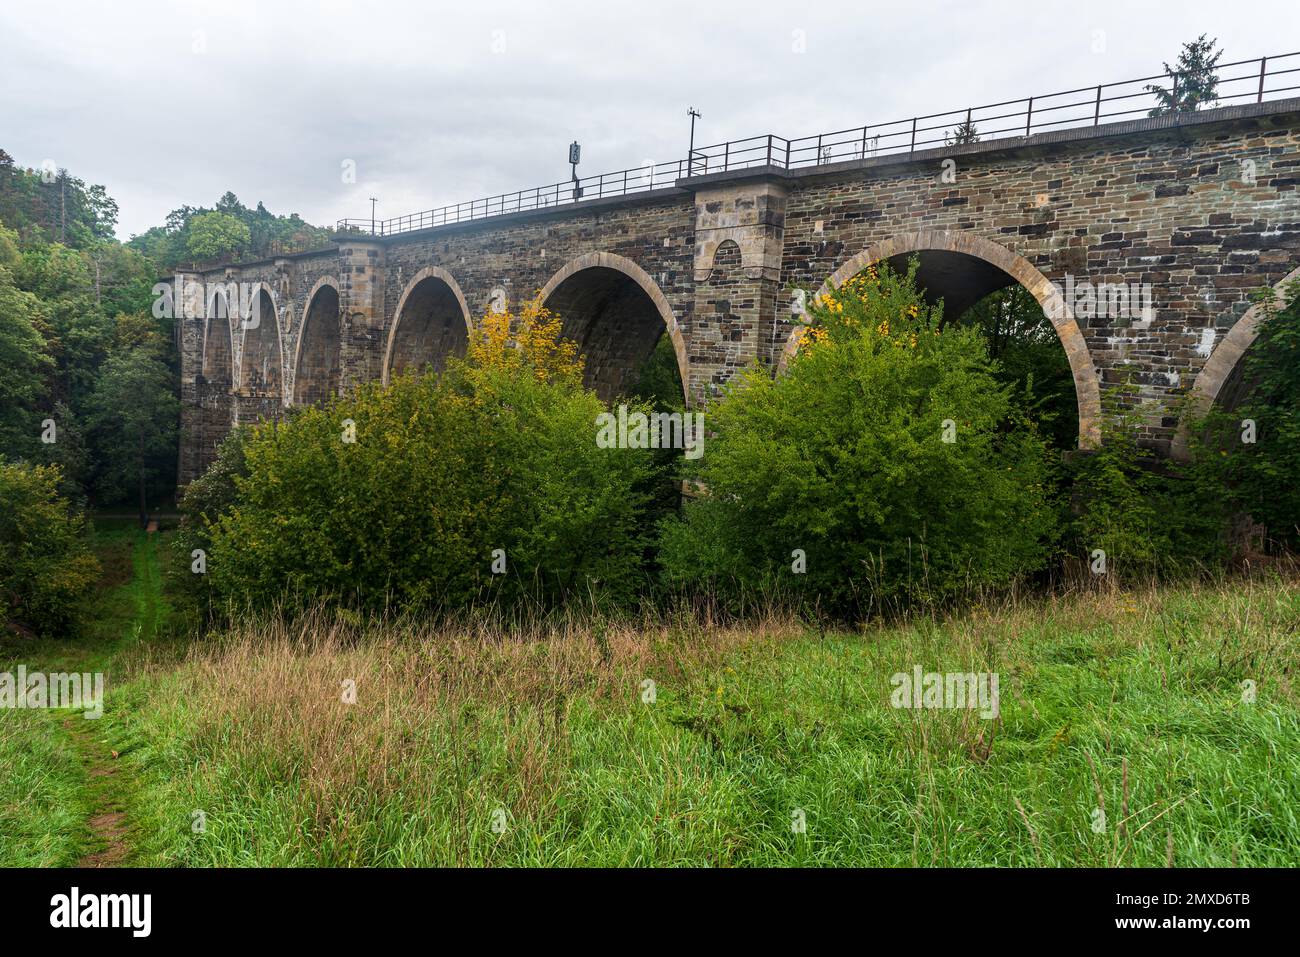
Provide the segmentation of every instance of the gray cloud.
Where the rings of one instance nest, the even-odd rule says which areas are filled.
[[[1229,60],[1286,52],[1292,0],[1261,1],[1227,14],[1221,3],[1192,0],[1176,5],[1137,2],[928,4],[712,2],[588,3],[191,3],[135,2],[128,6],[61,2],[6,6],[0,16],[0,144],[25,166],[51,159],[90,182],[102,182],[121,205],[120,235],[141,232],[180,204],[210,205],[228,188],[245,201],[328,225],[340,217],[369,215],[368,195],[378,196],[383,217],[566,179],[566,144],[582,141],[584,174],[676,159],[686,154],[689,104],[703,111],[696,141],[706,143],[765,133],[795,136],[1154,73],[1201,31],[1219,37]],[[342,183],[341,163],[356,161],[357,183]],[[1104,31],[1104,51],[1094,52],[1094,31]]]

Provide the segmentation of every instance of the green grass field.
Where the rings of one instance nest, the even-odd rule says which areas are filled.
[[[116,783],[103,774],[91,774],[100,755],[93,744],[105,720],[87,721],[78,711],[0,711],[0,765],[8,772],[0,777],[0,865],[55,866],[78,864],[101,845],[89,823],[102,803],[117,802]],[[114,663],[132,644],[153,642],[167,614],[162,594],[157,542],[148,540],[131,521],[102,521],[93,538],[103,569],[103,581],[88,610],[85,635],[76,641],[11,641],[0,646],[0,670],[12,672],[18,664],[49,672],[104,672],[111,697]]]
[[[69,864],[103,852],[104,831],[87,823],[106,808],[120,809],[117,863],[198,866],[415,865],[1010,866],[1293,866],[1300,862],[1300,701],[1292,684],[1300,651],[1300,594],[1293,580],[1275,576],[1203,586],[1080,595],[982,608],[951,619],[824,636],[780,621],[733,630],[662,624],[562,628],[554,633],[510,636],[395,624],[366,631],[323,615],[295,623],[259,623],[206,639],[181,656],[167,639],[156,542],[135,531],[102,533],[104,554],[129,549],[131,573],[104,589],[95,633],[78,643],[27,650],[27,666],[104,668],[110,687],[108,714],[89,731],[68,732],[62,714],[0,713],[0,761],[13,770],[0,785],[0,864]],[[890,676],[919,665],[926,671],[997,672],[1001,716],[989,721],[972,711],[891,708]]]

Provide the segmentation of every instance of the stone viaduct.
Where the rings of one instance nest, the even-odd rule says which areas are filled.
[[[182,410],[181,484],[200,474],[231,424],[272,417],[415,366],[439,364],[465,347],[469,331],[495,299],[520,300],[539,291],[587,356],[587,379],[606,399],[615,396],[664,334],[673,342],[688,401],[703,404],[744,365],[756,362],[777,371],[790,354],[798,290],[838,284],[873,262],[919,256],[921,282],[952,316],[991,291],[1019,282],[1045,306],[1073,369],[1082,446],[1097,442],[1103,388],[1126,377],[1138,383],[1143,397],[1165,404],[1190,390],[1203,403],[1218,396],[1254,336],[1258,311],[1248,298],[1253,289],[1280,286],[1300,265],[1300,99],[1285,99],[880,156],[868,156],[796,168],[768,165],[677,178],[659,188],[381,236],[340,233],[333,248],[185,274],[184,281],[248,283],[262,305],[256,327],[211,307],[181,321]],[[1060,289],[1082,281],[1151,285],[1153,308],[1139,318],[1119,320],[1083,314]],[[1178,422],[1167,409],[1146,421],[1144,441],[1165,452],[1177,451]]]

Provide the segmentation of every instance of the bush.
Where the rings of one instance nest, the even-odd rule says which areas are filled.
[[[89,592],[98,575],[99,565],[86,546],[84,516],[59,495],[60,472],[57,467],[0,462],[0,620],[24,624],[43,634],[63,634],[75,623],[80,600]]]
[[[358,609],[458,607],[495,599],[510,604],[528,597],[547,603],[597,593],[626,598],[638,583],[641,557],[639,510],[650,461],[646,452],[596,447],[596,416],[605,409],[595,394],[582,388],[582,367],[573,344],[560,339],[560,321],[533,300],[519,314],[487,315],[472,336],[466,358],[452,361],[444,375],[402,376],[387,388],[373,384],[325,409],[308,409],[284,423],[255,426],[243,447],[246,474],[233,471],[236,502],[213,519],[207,569],[219,596],[266,606],[282,598],[327,600]],[[504,551],[506,574],[492,573],[497,549]]]
[[[1003,584],[1045,563],[1058,522],[1048,494],[1049,460],[1044,440],[1012,406],[1009,387],[998,386],[983,337],[974,328],[942,323],[941,307],[928,307],[916,289],[914,261],[906,275],[870,268],[813,307],[810,327],[786,374],[775,379],[756,367],[743,375],[710,410],[710,434],[696,475],[710,493],[686,506],[684,521],[665,523],[661,558],[670,580],[729,591],[785,582],[832,610],[855,613],[915,599],[938,600],[972,587]],[[806,558],[806,573],[793,574],[797,548]]]
[[[210,615],[213,596],[209,576],[194,572],[195,551],[200,550],[206,555],[212,548],[211,529],[216,522],[234,508],[238,493],[235,480],[249,474],[245,453],[251,429],[238,425],[221,441],[217,456],[205,472],[187,485],[178,503],[182,521],[169,544],[171,556],[166,565],[167,588],[182,613],[196,626]]]
[[[1218,563],[1224,557],[1223,516],[1217,493],[1200,502],[1206,489],[1201,481],[1171,461],[1161,461],[1152,450],[1139,444],[1138,436],[1147,413],[1132,382],[1125,381],[1104,392],[1100,447],[1073,457],[1068,473],[1074,496],[1068,551],[1077,558],[1088,562],[1095,575],[1103,567],[1096,564],[1098,550],[1104,553],[1104,573],[1113,581],[1133,581],[1139,578],[1176,576]]]
[[[1235,408],[1217,407],[1190,425],[1190,444],[1200,481],[1215,488],[1228,512],[1247,515],[1265,528],[1268,540],[1275,550],[1300,548],[1300,409],[1300,284],[1292,283],[1285,292],[1280,307],[1270,292],[1262,293],[1266,307],[1256,339],[1241,361],[1242,383],[1246,390],[1244,400]]]

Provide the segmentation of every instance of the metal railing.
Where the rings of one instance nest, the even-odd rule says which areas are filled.
[[[628,195],[673,186],[675,182],[688,174],[684,159],[540,186],[383,220],[345,219],[337,222],[337,231],[341,233],[358,233],[383,236],[470,221],[488,217],[548,208],[587,200]]]
[[[338,232],[385,236],[513,213],[548,208],[591,199],[627,195],[668,186],[690,177],[766,166],[786,170],[906,153],[975,141],[958,136],[958,129],[974,130],[979,142],[1136,119],[1162,105],[1159,96],[1147,86],[1161,86],[1177,98],[1180,75],[1164,73],[1138,78],[791,139],[770,134],[693,149],[687,159],[552,184],[382,220],[346,219],[337,222]],[[1216,65],[1217,95],[1206,107],[1263,101],[1300,93],[1300,53],[1296,52]]]

